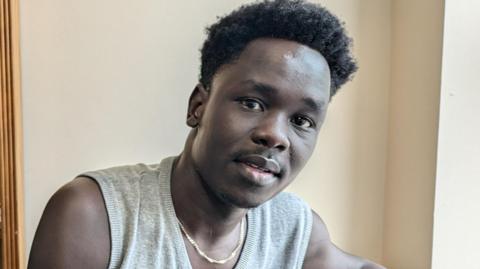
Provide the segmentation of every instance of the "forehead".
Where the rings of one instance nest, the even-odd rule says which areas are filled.
[[[222,88],[232,86],[228,84],[244,83],[246,81],[254,81],[258,83],[270,85],[275,88],[317,96],[317,99],[329,100],[330,94],[330,72],[327,61],[320,53],[304,45],[291,41],[279,39],[270,39],[262,38],[250,42],[238,58],[232,63],[224,66],[217,72],[213,79],[212,88],[220,87]]]

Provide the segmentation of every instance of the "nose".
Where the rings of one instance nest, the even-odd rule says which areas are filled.
[[[267,117],[261,121],[257,127],[253,131],[251,137],[252,141],[257,144],[269,148],[274,148],[280,151],[284,151],[290,147],[290,143],[288,137],[288,125],[285,118],[280,115],[276,115],[271,117]]]

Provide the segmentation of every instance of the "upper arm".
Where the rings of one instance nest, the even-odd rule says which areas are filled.
[[[32,246],[28,265],[28,269],[43,268],[67,268],[71,269],[80,268],[98,268],[104,269],[108,267],[110,252],[110,243],[108,219],[104,201],[99,188],[95,182],[88,178],[77,178],[64,186],[55,193],[49,201],[42,215]]]
[[[342,251],[331,242],[326,226],[319,216],[312,210],[313,222],[311,235],[303,267],[305,269],[384,269],[383,267],[361,258],[354,256]]]

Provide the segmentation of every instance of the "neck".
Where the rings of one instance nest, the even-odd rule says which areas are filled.
[[[229,236],[237,229],[239,229],[241,221],[247,213],[247,209],[235,207],[222,201],[212,193],[209,188],[205,184],[200,174],[195,170],[191,156],[187,145],[185,151],[175,160],[172,172],[171,181],[171,188],[172,198],[176,214],[179,219],[191,235],[193,237],[198,240],[214,243]]]

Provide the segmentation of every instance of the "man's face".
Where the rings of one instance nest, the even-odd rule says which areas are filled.
[[[198,115],[198,124],[196,128],[191,149],[194,167],[211,193],[224,202],[243,208],[254,207],[268,200],[285,188],[295,177],[304,166],[314,150],[317,136],[325,117],[330,95],[330,74],[327,62],[320,53],[296,42],[277,39],[258,39],[250,43],[235,62],[221,67],[214,76],[210,90],[191,99],[199,100],[193,111]]]

